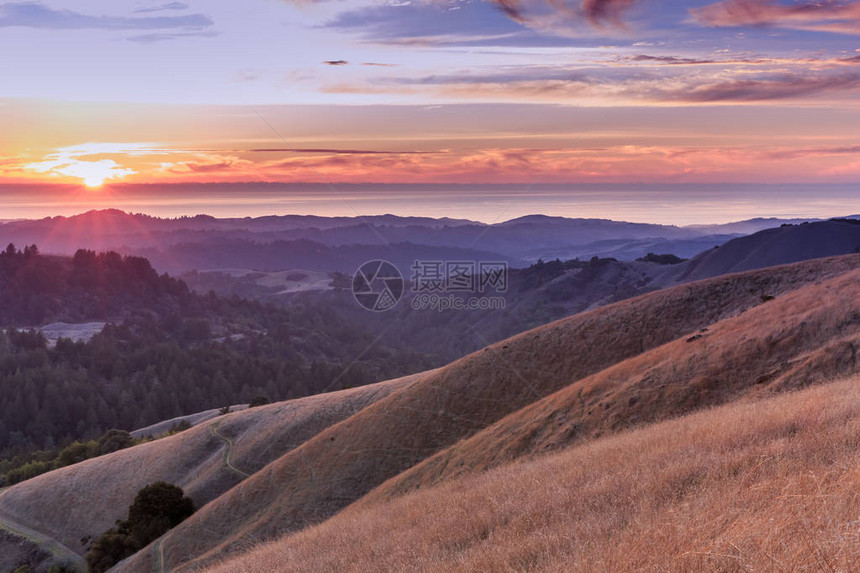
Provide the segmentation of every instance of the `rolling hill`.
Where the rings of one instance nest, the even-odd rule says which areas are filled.
[[[860,433],[860,378],[855,377],[793,393],[729,405],[596,440],[532,460],[468,476],[388,502],[341,513],[327,521],[204,570],[208,573],[304,572],[497,571],[850,571],[860,558],[855,519],[860,510],[857,438]]]
[[[685,268],[678,274],[678,280],[689,281],[729,273],[823,257],[860,252],[860,222],[852,219],[843,219],[795,225],[786,225],[761,231],[751,235],[732,240],[719,247],[705,251],[684,264]]]
[[[735,407],[856,372],[860,327],[860,255],[849,255],[718,277],[674,287],[581,313],[499,342],[440,369],[377,385],[256,408],[215,418],[177,435],[64,468],[11,487],[0,494],[0,522],[4,515],[81,552],[80,537],[97,534],[122,516],[139,486],[161,478],[179,484],[202,506],[193,516],[146,549],[117,566],[117,572],[190,571],[209,566],[284,535],[289,555],[300,555],[309,536],[332,534],[327,524],[351,520],[378,532],[386,511],[423,504],[433,492],[443,492],[451,512],[469,483],[486,483],[524,467],[559,467],[564,456],[586,455],[616,435],[644,436],[664,420],[676,418],[729,403]],[[545,480],[532,482],[541,499],[561,490]],[[333,563],[334,556],[322,550],[307,563]],[[379,555],[374,569],[396,568],[396,562]],[[668,474],[667,483],[684,485],[685,474]],[[589,474],[581,491],[593,491],[597,474]],[[536,552],[532,537],[524,536],[523,552]],[[510,567],[529,567],[529,559],[509,562]],[[491,505],[486,521],[502,516]],[[468,547],[448,547],[452,555],[467,551]],[[662,496],[668,486],[654,487],[653,496]],[[269,559],[281,549],[260,549]],[[357,534],[355,543],[376,543]],[[643,469],[656,462],[641,457]],[[619,503],[611,496],[596,504]],[[435,549],[426,544],[426,559]]]
[[[213,500],[244,478],[243,473],[255,472],[327,427],[351,415],[393,391],[411,383],[413,376],[356,389],[321,395],[245,410],[215,419],[175,435],[48,473],[0,492],[0,526],[7,520],[24,523],[83,555],[82,538],[96,536],[113,524],[140,488],[149,483],[161,480],[179,484],[200,504]],[[238,473],[226,465],[228,458],[231,466],[246,469]],[[67,507],[72,511],[57,513],[56,507]],[[0,538],[0,554],[3,546]]]
[[[212,563],[226,555],[251,548],[249,543],[293,532],[326,520],[382,483],[524,408],[572,384],[593,384],[587,379],[613,367],[629,368],[625,360],[649,362],[662,355],[667,342],[691,352],[697,345],[685,341],[697,332],[725,320],[741,320],[735,315],[756,306],[759,313],[777,310],[776,301],[762,303],[762,296],[789,297],[786,293],[856,268],[860,263],[860,256],[812,262],[710,280],[666,290],[581,314],[523,334],[472,355],[434,373],[421,376],[408,388],[393,394],[323,432],[255,474],[202,509],[163,539],[161,547],[168,568],[184,570]],[[707,394],[697,407],[698,387],[692,387],[688,396],[683,383],[677,391],[687,405],[666,413],[681,413],[720,402]],[[152,551],[144,551],[119,567],[118,571],[142,571],[151,566]],[[623,396],[610,414],[636,404]],[[828,334],[841,334],[839,328],[828,323]],[[744,345],[748,352],[759,352],[758,346]],[[746,384],[755,388],[758,375]],[[699,374],[707,377],[707,361]],[[852,286],[857,277],[843,281]]]
[[[0,244],[38,244],[46,253],[71,254],[78,248],[114,251],[146,257],[160,270],[176,273],[193,270],[237,267],[266,272],[302,267],[309,270],[353,272],[362,262],[382,257],[409,266],[413,257],[506,260],[516,266],[542,258],[623,254],[635,259],[660,245],[690,255],[741,234],[734,231],[721,231],[719,225],[704,229],[597,219],[574,219],[533,215],[489,225],[475,221],[386,215],[362,217],[322,217],[294,215],[219,219],[205,215],[167,219],[103,209],[72,216],[0,223]],[[611,249],[603,245],[587,246],[596,241],[612,241]],[[743,226],[757,230],[762,223]],[[778,225],[779,221],[768,221],[763,225]]]

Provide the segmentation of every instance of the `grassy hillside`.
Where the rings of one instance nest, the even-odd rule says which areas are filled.
[[[690,337],[683,337],[579,380],[552,395],[518,411],[468,439],[458,443],[401,474],[362,499],[363,504],[512,461],[517,458],[542,453],[612,433],[746,397],[756,397],[805,386],[857,371],[860,345],[860,271],[856,271],[783,295],[714,325]]]
[[[243,476],[225,467],[225,437],[231,442],[230,463],[246,473],[255,472],[271,461],[278,458],[330,425],[344,419],[395,390],[409,384],[414,377],[407,377],[369,386],[270,405],[221,416],[176,435],[57,470],[21,483],[0,492],[0,520],[6,516],[59,540],[71,549],[84,552],[81,538],[100,534],[123,516],[138,490],[149,483],[161,480],[179,485],[200,505],[210,502],[240,481]]]
[[[823,260],[709,280],[662,291],[571,317],[507,340],[418,379],[408,390],[397,392],[324,431],[209,504],[167,536],[162,545],[171,571],[185,563],[185,569],[212,562],[223,555],[249,548],[250,540],[264,540],[324,521],[383,482],[509,415],[555,392],[681,337],[685,352],[692,352],[699,341],[683,342],[698,331],[758,305],[780,308],[765,300],[859,267],[860,255],[835,259]],[[120,571],[138,571],[149,567],[146,552],[129,561]],[[691,404],[676,409],[676,414],[695,408],[695,397],[690,395]],[[705,393],[701,406],[717,403]],[[678,378],[673,382],[685,386],[687,381]],[[709,375],[703,365],[701,376]],[[743,378],[751,386],[756,381]]]
[[[358,511],[348,510],[326,522],[207,570],[211,573],[370,571],[651,571],[847,571],[860,560],[860,540],[857,535],[860,479],[860,377],[766,399],[730,405],[597,440],[524,463],[516,463]]]

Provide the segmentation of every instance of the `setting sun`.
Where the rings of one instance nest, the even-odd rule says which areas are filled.
[[[102,186],[104,182],[104,177],[98,176],[91,176],[84,179],[84,183],[86,187],[91,188],[98,188]]]

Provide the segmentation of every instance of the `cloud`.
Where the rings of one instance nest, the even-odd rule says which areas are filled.
[[[151,13],[163,11],[172,11],[185,10],[189,8],[189,5],[181,2],[172,2],[164,4],[160,6],[148,8],[143,8],[133,11],[136,13]]]
[[[369,39],[386,40],[409,38],[441,37],[509,34],[520,30],[519,26],[502,16],[487,3],[479,2],[465,4],[458,10],[447,10],[435,4],[419,2],[407,4],[382,6],[370,6],[342,12],[326,23],[325,27],[335,28],[347,31],[362,31]]]
[[[323,64],[331,66],[342,66],[347,65],[350,63],[346,60],[340,59],[338,60],[327,60],[323,62]]]
[[[860,56],[856,56],[829,58],[815,58],[811,57],[795,58],[778,57],[774,58],[700,58],[665,55],[658,56],[643,54],[620,56],[613,61],[620,64],[643,63],[652,66],[706,66],[710,65],[731,66],[810,66],[821,68],[828,67],[851,66],[860,64]]]
[[[636,55],[616,57],[616,62],[625,63],[643,63],[651,65],[686,66],[713,65],[746,65],[772,63],[772,60],[762,59],[733,59],[705,58],[685,57],[666,55],[658,55],[638,54]]]
[[[849,155],[853,155],[860,154],[860,145],[855,146],[827,147],[806,148],[772,151],[766,153],[767,157],[773,159],[795,159],[813,157]]]
[[[66,9],[56,10],[35,2],[12,2],[0,5],[0,27],[22,27],[57,30],[78,30],[91,29],[114,30],[158,30],[184,28],[195,29],[204,29],[215,24],[207,15],[193,14],[178,16],[132,17],[110,16],[92,16]]]
[[[796,67],[796,71],[790,71],[786,63],[780,61],[778,66],[756,66],[733,69],[707,67],[694,71],[687,69],[676,73],[637,67],[573,68],[545,66],[512,66],[495,73],[465,73],[416,77],[375,78],[365,83],[337,84],[323,88],[334,93],[373,93],[377,90],[444,97],[469,98],[502,101],[526,101],[531,100],[594,105],[634,105],[752,103],[784,100],[793,101],[821,100],[836,101],[853,100],[860,89],[860,71],[846,70],[845,66],[826,64],[819,70],[814,70],[805,65]]]
[[[174,174],[206,174],[217,173],[236,170],[251,165],[250,161],[232,157],[211,156],[197,161],[187,161],[163,165],[166,170]]]
[[[160,32],[128,36],[126,40],[133,42],[144,44],[148,44],[184,38],[202,37],[207,38],[218,36],[220,33],[213,31],[200,31],[196,32]]]
[[[582,0],[582,12],[589,21],[596,24],[600,24],[609,23],[617,25],[621,24],[623,14],[639,1],[637,0]]]
[[[551,28],[557,21],[559,17],[572,22],[585,21],[596,27],[624,27],[623,15],[640,0],[579,0],[571,3],[563,0],[491,0],[495,5],[513,20],[523,24],[535,24],[541,28]]]
[[[713,27],[768,27],[850,34],[860,34],[860,1],[846,1],[822,0],[811,2],[796,2],[792,4],[786,4],[772,0],[725,0],[691,10],[694,20],[703,25]]]
[[[854,91],[860,86],[860,74],[845,74],[826,76],[806,76],[795,74],[783,74],[771,77],[755,79],[737,79],[689,87],[681,92],[663,92],[669,98],[692,103],[721,102],[756,102],[805,98],[838,92]]]
[[[22,165],[23,170],[46,174],[53,177],[64,176],[76,178],[88,185],[99,185],[106,180],[119,179],[137,173],[135,170],[122,166],[113,159],[104,157],[106,155],[125,155],[134,156],[166,153],[166,151],[157,149],[151,144],[141,143],[89,143],[65,147],[45,156],[43,161]]]
[[[343,155],[410,155],[429,154],[440,153],[437,151],[401,151],[379,150],[363,150],[343,149],[321,148],[261,148],[245,150],[245,152],[256,153],[276,153],[287,152],[301,154],[320,154]]]
[[[551,36],[527,28],[501,13],[492,2],[469,2],[456,5],[456,11],[447,5],[419,1],[414,3],[382,6],[367,6],[342,12],[324,24],[325,28],[332,28],[344,32],[358,33],[363,40],[378,43],[413,46],[566,46],[575,44],[574,39]]]

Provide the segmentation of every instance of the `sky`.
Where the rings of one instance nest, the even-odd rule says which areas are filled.
[[[445,215],[489,221],[534,212],[670,222],[714,222],[761,215],[824,216],[860,213],[860,1],[712,0],[673,2],[638,0],[253,0],[242,1],[46,0],[0,3],[0,219],[75,212],[91,206],[137,209],[160,214],[302,212],[337,215],[374,212]]]

